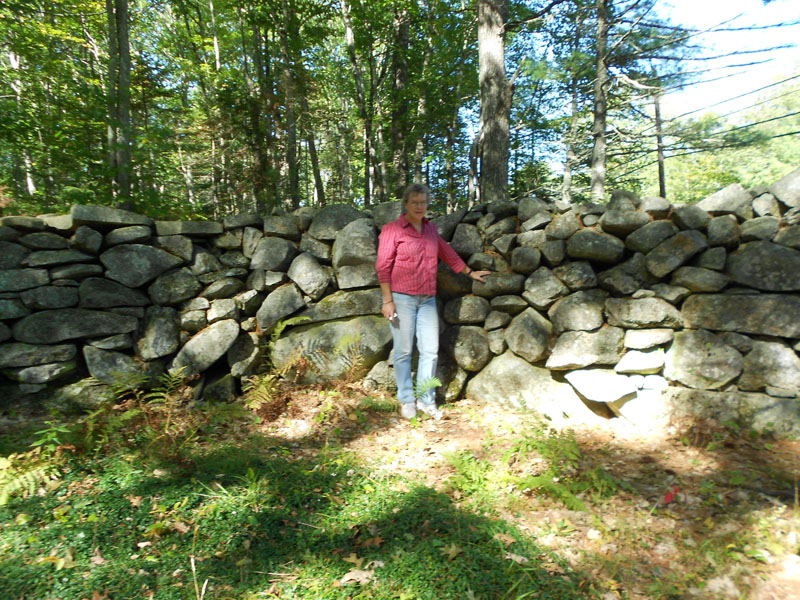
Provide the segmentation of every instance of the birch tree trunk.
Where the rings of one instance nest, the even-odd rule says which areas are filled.
[[[602,202],[605,196],[606,150],[607,91],[608,79],[607,51],[608,31],[608,0],[597,0],[596,7],[597,13],[596,66],[594,97],[593,147],[591,169],[591,199],[595,202]]]

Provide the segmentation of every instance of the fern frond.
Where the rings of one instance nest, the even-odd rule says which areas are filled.
[[[14,466],[14,460],[6,460],[0,471],[0,506],[7,504],[11,497],[15,495],[27,497],[35,493],[38,488],[45,485],[54,477],[58,477],[59,473],[55,465],[49,463],[43,464],[39,462],[21,467]],[[21,455],[12,455],[12,458],[16,456],[28,457],[34,455],[35,450]]]

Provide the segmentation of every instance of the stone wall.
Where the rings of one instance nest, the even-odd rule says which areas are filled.
[[[548,203],[535,198],[489,204],[434,219],[442,234],[472,268],[496,271],[482,285],[441,267],[438,281],[442,326],[439,397],[449,402],[464,395],[532,407],[554,418],[620,417],[643,425],[665,415],[696,413],[800,435],[800,168],[769,187],[747,191],[736,183],[692,205],[673,205],[661,198],[614,192],[608,205]],[[316,382],[340,376],[358,359],[370,370],[366,385],[392,386],[389,326],[380,315],[381,296],[374,268],[378,229],[399,215],[399,203],[388,203],[364,212],[342,204],[277,216],[237,215],[220,222],[153,221],[145,216],[106,207],[74,206],[69,215],[0,218],[0,369],[8,385],[23,393],[44,393],[88,375],[108,385],[127,372],[153,381],[165,368],[199,376],[206,398],[233,398],[242,380],[262,367],[263,338],[285,319],[299,316],[283,332],[271,356],[275,366],[290,369],[300,356],[308,366],[298,374],[301,381]]]

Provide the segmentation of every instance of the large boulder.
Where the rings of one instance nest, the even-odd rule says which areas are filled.
[[[72,222],[74,226],[84,225],[102,230],[107,230],[120,227],[131,226],[142,226],[153,227],[153,221],[149,217],[121,209],[100,206],[80,205],[72,205],[70,212]]]
[[[800,207],[800,168],[797,168],[772,185],[769,190],[783,205],[789,208],[796,208]]]
[[[686,299],[681,310],[686,327],[707,329],[717,331],[730,331],[747,334],[779,336],[789,338],[800,338],[800,296],[786,294],[696,294]]]
[[[497,296],[512,294],[518,294],[523,291],[525,280],[525,276],[518,273],[493,273],[484,277],[485,283],[474,281],[472,283],[472,291],[475,295],[487,298],[493,298]]]
[[[541,360],[547,354],[549,338],[552,332],[552,324],[536,310],[532,308],[528,308],[513,318],[510,324],[506,329],[504,336],[510,350],[531,363]]]
[[[145,363],[131,356],[118,352],[104,350],[88,345],[83,347],[83,353],[87,368],[91,376],[103,383],[111,386],[124,382],[131,383],[132,379],[145,387],[152,387],[163,370],[163,366],[159,362]]]
[[[50,286],[45,286],[26,290],[20,294],[20,298],[27,308],[33,310],[46,310],[72,307],[78,305],[79,299],[78,289],[74,287]]]
[[[695,205],[711,214],[716,216],[728,214],[734,214],[742,220],[753,217],[752,204],[752,198],[745,188],[737,183],[729,185],[721,190],[712,194],[699,202]]]
[[[206,237],[217,236],[223,233],[223,226],[221,222],[207,221],[155,221],[157,235],[161,236],[178,235],[183,235],[197,237]]]
[[[181,349],[171,363],[170,372],[180,371],[184,376],[190,376],[201,373],[206,370],[219,359],[226,354],[238,337],[240,332],[240,327],[237,321],[231,319],[218,321],[204,329],[191,338]]]
[[[581,397],[594,402],[609,403],[624,401],[635,397],[637,393],[637,387],[631,379],[612,370],[603,368],[573,370],[565,374],[565,378]]]
[[[306,305],[297,286],[293,283],[279,287],[268,295],[263,302],[256,315],[261,332],[270,333],[278,322]]]
[[[660,298],[610,298],[604,303],[609,325],[637,329],[660,328],[662,327],[677,328],[683,327],[683,319],[680,312],[668,302]]]
[[[139,290],[132,289],[120,283],[108,279],[95,277],[82,280],[78,290],[81,308],[106,308],[122,306],[145,306],[151,303],[148,297]]]
[[[482,324],[489,313],[490,307],[489,301],[484,298],[476,296],[465,296],[451,300],[445,304],[443,315],[444,320],[448,323],[453,324]]]
[[[646,255],[646,265],[648,270],[657,277],[663,277],[684,264],[694,256],[707,248],[708,244],[706,237],[698,230],[688,230],[680,232],[662,242]]]
[[[293,260],[288,270],[288,277],[294,281],[302,291],[314,300],[319,300],[328,288],[331,283],[331,277],[327,269],[321,266],[315,257],[309,253],[302,253]]]
[[[108,312],[76,308],[48,310],[35,313],[20,320],[13,326],[13,334],[15,339],[21,342],[36,344],[51,344],[70,339],[100,337],[121,333],[127,333],[133,331],[137,328],[137,321],[135,317]]]
[[[624,331],[616,327],[604,327],[594,332],[580,331],[568,331],[560,335],[546,363],[547,368],[557,370],[577,369],[593,365],[613,365],[619,361],[624,351],[623,347]]]
[[[173,308],[162,306],[150,306],[146,310],[142,334],[137,344],[138,355],[144,360],[149,361],[173,354],[178,348],[180,342],[178,313]]]
[[[597,288],[589,290],[582,290],[560,299],[550,307],[548,314],[556,335],[568,330],[592,331],[600,328],[604,322],[603,313],[605,301],[608,297],[608,293]]]
[[[737,382],[739,389],[749,391],[762,391],[769,387],[785,390],[793,394],[800,392],[800,359],[792,348],[781,342],[761,341],[756,340],[753,344],[752,350],[744,357],[743,371]]]
[[[336,380],[344,376],[355,366],[359,366],[367,370],[388,356],[392,341],[389,320],[378,316],[361,316],[354,318],[296,327],[277,341],[273,349],[271,358],[276,369],[281,370],[286,369],[289,377],[297,376],[299,382],[309,384]],[[307,366],[298,372],[301,365]],[[350,340],[344,345],[342,340]]]
[[[50,282],[50,278],[46,269],[6,269],[0,271],[0,292],[16,292],[40,286],[46,285]]]
[[[475,326],[458,326],[447,328],[442,337],[442,347],[463,370],[470,372],[476,372],[481,370],[488,362],[491,357],[487,335],[483,328]]]
[[[460,223],[455,229],[450,245],[460,256],[467,258],[473,254],[481,252],[482,248],[482,240],[479,232],[476,226],[468,223]]]
[[[351,222],[366,217],[364,213],[347,204],[333,204],[322,207],[314,216],[312,222],[308,230],[309,235],[318,240],[327,241],[331,241],[337,238],[338,233]]]
[[[548,267],[540,267],[526,279],[524,285],[525,288],[522,294],[523,298],[532,306],[540,310],[545,310],[551,306],[556,300],[569,294],[569,288],[558,279]]]
[[[253,252],[250,262],[250,269],[254,270],[258,269],[270,271],[279,271],[286,272],[291,264],[292,261],[298,253],[298,249],[292,241],[280,237],[268,236],[261,239]]]
[[[113,247],[100,255],[100,260],[106,268],[105,276],[121,283],[131,288],[139,287],[151,281],[164,272],[183,264],[183,259],[162,250],[141,244],[124,244]]]
[[[351,221],[341,231],[334,242],[332,252],[332,263],[336,273],[337,282],[340,289],[348,289],[379,284],[375,267],[377,252],[378,239],[373,220],[364,218]]]
[[[159,305],[171,305],[179,303],[192,298],[200,291],[202,285],[189,268],[184,267],[160,276],[148,287],[148,294],[153,303]]]
[[[593,229],[586,228],[577,232],[568,239],[566,246],[566,255],[574,259],[586,259],[594,262],[609,263],[617,263],[622,257],[625,250],[625,245],[620,239],[612,235]]]
[[[310,323],[335,320],[362,315],[380,315],[383,299],[381,290],[377,288],[372,289],[346,291],[342,290],[326,296],[303,312],[299,314]]]
[[[743,367],[743,358],[738,351],[724,343],[719,337],[708,331],[700,329],[676,332],[674,340],[666,355],[665,361],[664,376],[671,381],[676,381],[695,389],[719,390],[725,387],[741,374]]]
[[[0,346],[0,368],[19,367],[25,367],[70,361],[77,355],[77,348],[74,344],[52,345],[42,345],[22,343],[10,343]]]
[[[727,261],[727,270],[730,274],[732,280],[738,283],[761,290],[770,291],[787,292],[800,290],[800,251],[767,241],[758,241],[744,244],[736,251],[729,255]]]
[[[265,235],[280,237],[294,241],[299,241],[301,236],[297,223],[295,218],[290,216],[268,216],[263,219],[263,228]]]

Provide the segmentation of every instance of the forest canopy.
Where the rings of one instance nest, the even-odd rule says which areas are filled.
[[[211,0],[11,0],[0,5],[0,206],[4,214],[63,212],[76,203],[122,206],[164,218],[210,218],[237,212],[285,209],[342,202],[364,207],[394,199],[411,180],[428,183],[441,210],[530,193],[553,199],[603,201],[607,189],[618,188],[690,202],[733,181],[753,186],[773,181],[800,164],[800,72],[752,95],[752,106],[734,114],[659,116],[659,100],[665,95],[712,75],[701,67],[710,52],[698,41],[699,31],[664,19],[655,0]],[[758,63],[759,53],[741,56],[741,63]]]

